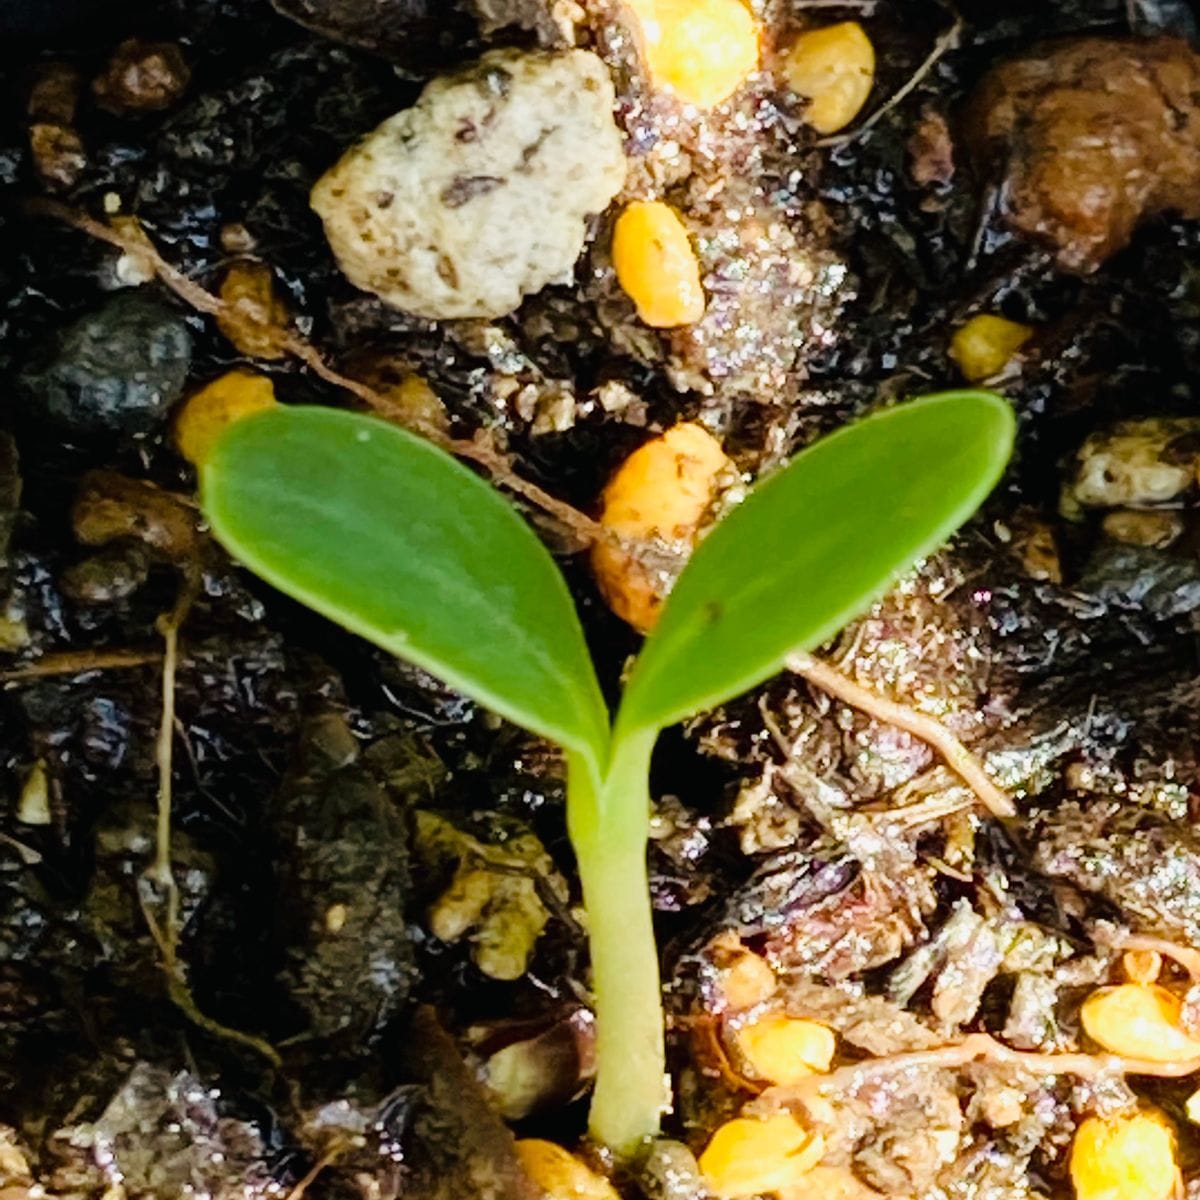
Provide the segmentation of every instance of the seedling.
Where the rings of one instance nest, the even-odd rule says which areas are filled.
[[[651,805],[647,772],[660,730],[739,695],[781,670],[788,656],[824,643],[970,516],[998,480],[1011,452],[1015,425],[1011,409],[995,394],[966,391],[912,401],[859,421],[818,442],[757,488],[701,541],[638,656],[611,724],[568,587],[550,555],[520,515],[487,483],[430,443],[371,417],[314,407],[282,408],[249,416],[226,432],[202,469],[202,504],[216,536],[236,557],[271,584],[368,640],[432,673],[482,705],[563,747],[567,764],[569,833],[576,853],[588,922],[597,1025],[597,1076],[590,1117],[591,1134],[619,1154],[632,1154],[656,1132],[667,1099],[659,973],[647,879],[646,850]]]

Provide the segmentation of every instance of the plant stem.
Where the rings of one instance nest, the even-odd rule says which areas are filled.
[[[578,863],[588,921],[596,1022],[596,1082],[588,1124],[593,1138],[622,1157],[632,1156],[658,1133],[661,1113],[668,1104],[659,964],[653,929],[646,860],[650,810],[648,779],[650,756],[657,734],[651,730],[616,739],[609,768],[603,780],[597,780],[589,765],[573,755],[569,757],[568,820]]]

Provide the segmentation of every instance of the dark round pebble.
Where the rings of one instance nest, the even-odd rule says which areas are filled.
[[[18,376],[18,388],[32,414],[50,418],[66,432],[77,435],[145,434],[155,429],[182,394],[191,361],[192,337],[183,317],[171,307],[140,289],[121,293],[57,333],[35,351]]]

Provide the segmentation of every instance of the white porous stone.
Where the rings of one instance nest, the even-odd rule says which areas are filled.
[[[1193,418],[1149,418],[1121,422],[1113,427],[1091,435],[1078,452],[1075,477],[1069,486],[1069,498],[1083,508],[1141,506],[1166,503],[1175,499],[1195,483],[1200,456],[1188,443],[1194,445],[1200,433],[1200,422]]]
[[[460,73],[436,79],[427,86],[415,106],[390,118],[351,149],[313,188],[312,200],[342,271],[352,283],[400,309],[432,319],[500,317],[517,309],[523,297],[553,283],[567,282],[584,245],[587,217],[602,211],[622,187],[626,169],[621,136],[613,118],[614,88],[604,63],[589,51],[539,52],[498,49]]]

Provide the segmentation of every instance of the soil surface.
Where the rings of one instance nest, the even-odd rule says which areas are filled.
[[[876,89],[862,117],[831,145],[820,143],[767,73],[698,129],[653,97],[604,5],[485,0],[467,4],[219,1],[0,3],[0,552],[0,1186],[81,1197],[284,1196],[302,1184],[311,1197],[534,1197],[513,1152],[513,1132],[576,1144],[584,1129],[591,1049],[586,956],[556,752],[282,597],[228,560],[199,524],[193,471],[173,447],[170,418],[183,395],[236,365],[270,374],[284,402],[357,404],[292,357],[250,357],[146,267],[45,209],[48,198],[97,220],[134,218],[166,262],[213,293],[236,261],[266,263],[293,327],[346,376],[376,381],[418,372],[434,391],[435,419],[460,438],[482,433],[507,469],[590,514],[611,471],[636,445],[682,418],[703,421],[749,480],[858,413],[963,382],[949,339],[974,314],[998,313],[1034,331],[993,385],[1020,414],[1019,453],[982,514],[822,655],[864,683],[948,725],[1017,799],[1017,820],[990,819],[926,745],[789,676],[663,737],[655,762],[652,882],[669,997],[676,1103],[662,1144],[628,1195],[704,1197],[691,1154],[767,1084],[746,1079],[719,981],[732,952],[762,954],[782,982],[769,1006],[829,1023],[847,1061],[942,1045],[985,1031],[1024,1051],[1093,1050],[1077,1024],[1081,998],[1120,977],[1118,947],[1132,935],[1200,951],[1200,840],[1196,839],[1200,578],[1200,227],[1178,215],[1181,163],[1141,147],[1172,179],[1120,203],[1120,232],[1090,226],[1085,253],[1062,209],[1041,224],[1014,204],[1057,186],[1045,164],[1072,115],[988,122],[980,107],[1041,93],[1005,61],[1052,61],[1060,39],[1119,39],[1144,104],[1166,103],[1194,146],[1200,115],[1153,90],[1153,63],[1191,61],[1197,14],[1181,0],[754,3],[774,44],[808,25],[861,19],[878,53]],[[414,101],[425,79],[496,46],[556,46],[568,35],[610,64],[635,193],[670,193],[696,238],[711,299],[704,322],[663,335],[641,326],[606,261],[611,217],[594,219],[574,283],[548,287],[498,321],[427,322],[388,308],[341,278],[307,195],[352,141]],[[1067,1196],[1067,1147],[1079,1118],[1152,1103],[1175,1122],[1185,1180],[1200,1163],[1184,1107],[1195,1080],[1071,1078],[988,1065],[924,1070],[840,1101],[827,1162],[874,1195]],[[568,575],[609,693],[639,640],[600,599],[575,526],[526,505]],[[164,624],[184,594],[172,723],[163,726]],[[1097,106],[1094,57],[1055,77],[1088,114]],[[171,745],[169,846],[156,826],[165,740]],[[1162,981],[1195,1002],[1168,950]]]

